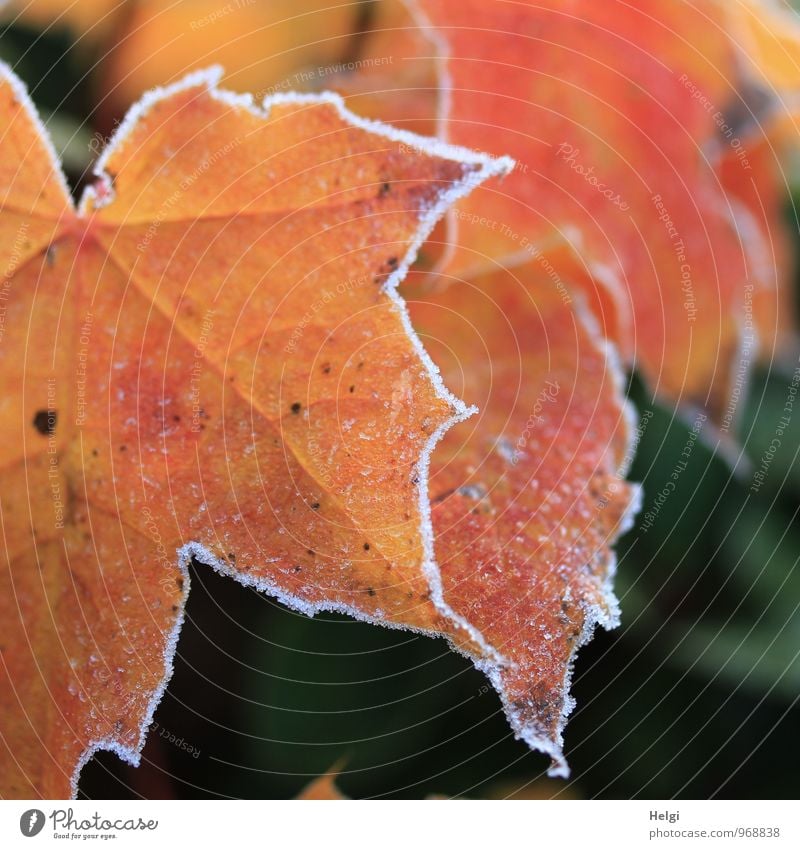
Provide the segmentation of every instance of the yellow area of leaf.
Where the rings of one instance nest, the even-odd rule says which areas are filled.
[[[797,11],[786,0],[738,0],[732,4],[717,0],[726,17],[740,52],[746,57],[754,73],[762,75],[765,82],[779,90],[796,93],[800,85],[800,24]],[[795,112],[798,105],[795,97],[790,105]]]

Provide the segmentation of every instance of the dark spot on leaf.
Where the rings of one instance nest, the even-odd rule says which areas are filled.
[[[367,541],[366,543],[364,543],[363,547],[365,551],[369,551],[370,549],[370,545]]]
[[[54,410],[38,410],[32,421],[33,425],[40,434],[44,436],[52,435],[54,433],[57,420],[57,412]]]
[[[371,587],[370,586],[367,590],[368,595],[372,597],[376,596],[376,591]]]
[[[120,452],[124,452],[127,450],[127,446],[123,444],[119,448]]]
[[[354,392],[355,388],[354,384],[349,387],[349,392],[352,393]]]
[[[180,415],[176,414],[174,414],[173,417],[173,421],[176,422],[176,423],[181,421],[181,419]]]
[[[329,374],[331,371],[331,365],[328,363],[326,363],[321,366],[321,371],[325,374]]]
[[[398,265],[398,261],[397,257],[393,256],[387,260],[387,264],[389,268],[394,269],[396,269]]]
[[[45,255],[46,262],[49,267],[53,267],[55,263],[56,252],[56,248],[54,245],[50,245],[46,250]]]
[[[236,561],[236,556],[234,552],[229,552],[227,556],[228,560],[233,564],[235,565]]]
[[[92,456],[95,457],[99,456],[99,453],[97,449],[95,448],[93,448],[91,454],[92,452]]]
[[[301,408],[301,404],[298,402],[294,402],[291,406],[291,412],[296,415],[300,412]]]
[[[383,182],[379,190],[378,197],[382,197],[386,195],[391,191],[391,185],[387,182]]]
[[[307,553],[311,556],[315,556],[315,551],[312,549],[307,549]],[[301,567],[295,567],[295,571],[296,571]]]
[[[317,510],[320,508],[320,503],[318,502],[313,502],[311,505],[312,509]]]

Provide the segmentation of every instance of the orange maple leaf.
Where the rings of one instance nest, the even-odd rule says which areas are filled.
[[[0,186],[0,266],[3,270],[0,351],[3,491],[0,498],[4,553],[0,574],[0,795],[59,797],[75,792],[80,768],[97,749],[111,749],[134,764],[169,674],[188,589],[188,563],[193,557],[306,613],[328,608],[389,625],[411,622],[423,631],[459,633],[458,618],[431,600],[426,457],[447,426],[469,412],[444,387],[413,331],[396,288],[422,240],[450,203],[509,164],[356,119],[336,96],[275,96],[261,105],[217,88],[220,70],[203,71],[148,96],[133,109],[100,160],[99,178],[74,208],[44,132],[20,83],[4,65],[0,70]]]
[[[497,690],[516,735],[552,757],[551,776],[568,776],[561,732],[574,703],[568,691],[576,650],[589,639],[596,625],[615,627],[619,610],[611,588],[616,562],[611,546],[627,528],[638,506],[639,488],[624,481],[638,439],[632,410],[622,396],[622,373],[613,353],[599,335],[594,319],[568,296],[553,289],[545,273],[524,265],[517,273],[504,269],[432,294],[421,291],[409,305],[414,322],[449,384],[480,407],[480,415],[450,430],[432,457],[430,491],[437,558],[446,603],[474,626],[494,649],[494,657],[471,654]]]

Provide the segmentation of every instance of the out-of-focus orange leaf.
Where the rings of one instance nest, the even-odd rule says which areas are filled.
[[[504,269],[421,297],[410,304],[412,318],[448,382],[482,410],[479,415],[450,430],[433,454],[430,489],[436,553],[446,602],[480,632],[497,656],[475,658],[499,692],[514,732],[531,746],[552,756],[552,775],[568,774],[562,753],[562,729],[573,702],[568,692],[573,658],[598,623],[608,627],[616,623],[617,606],[611,590],[615,559],[611,547],[636,507],[638,490],[623,480],[633,451],[630,411],[621,394],[621,373],[589,318],[535,266],[523,266],[518,275]]]
[[[74,792],[80,767],[97,749],[111,749],[134,763],[171,668],[193,557],[304,612],[331,608],[384,624],[412,623],[429,632],[459,630],[431,601],[426,515],[427,453],[443,429],[466,410],[437,380],[394,287],[443,208],[504,163],[450,148],[433,153],[423,140],[359,121],[334,97],[282,97],[262,108],[216,87],[218,72],[202,72],[149,96],[132,111],[99,163],[102,171],[76,211],[23,87],[4,65],[0,77],[0,141],[2,312],[0,355],[3,490],[0,499],[4,543],[0,577],[0,795],[58,797]]]
[[[626,361],[635,363],[662,397],[704,407],[727,430],[735,413],[728,403],[755,356],[755,342],[747,338],[754,315],[774,315],[783,270],[768,258],[783,238],[773,188],[780,162],[773,147],[756,154],[760,117],[773,113],[771,95],[743,76],[737,50],[728,33],[725,17],[713,0],[591,3],[572,0],[508,3],[497,0],[419,0],[414,3],[444,45],[446,97],[450,105],[440,129],[443,137],[484,150],[509,152],[518,162],[515,172],[501,184],[486,185],[453,213],[455,248],[445,269],[465,277],[482,273],[497,259],[507,265],[548,262],[556,275],[576,281],[608,336],[616,342]],[[723,165],[743,173],[722,177]],[[775,334],[767,318],[758,329]],[[575,255],[584,269],[574,276]],[[749,192],[735,190],[747,182]]]
[[[348,797],[340,791],[336,783],[338,772],[329,772],[312,781],[295,797],[299,800],[332,801],[348,800]]]
[[[735,0],[731,2],[717,0],[735,41],[752,74],[769,86],[788,95],[788,100],[785,104],[796,116],[798,105],[797,95],[800,88],[800,22],[797,11],[787,0]]]
[[[735,151],[728,151],[720,158],[717,168],[720,181],[731,204],[732,212],[745,239],[749,241],[750,261],[754,279],[761,285],[748,285],[745,291],[748,309],[745,313],[737,379],[740,391],[744,391],[747,366],[757,356],[766,363],[781,360],[796,346],[795,306],[792,282],[795,263],[790,235],[785,223],[785,207],[789,193],[789,177],[775,156],[787,148],[779,133],[777,138],[766,136],[757,130],[750,134],[747,147],[748,169],[744,169]],[[734,412],[733,397],[729,403],[730,414]]]
[[[784,227],[783,210],[791,179],[782,166],[783,153],[797,149],[800,112],[800,21],[796,10],[782,0],[739,0],[733,3],[718,1],[736,50],[736,57],[753,83],[741,85],[737,120],[745,145],[749,169],[741,167],[741,153],[731,146],[725,149],[720,161],[719,174],[727,193],[736,200],[761,234],[762,266],[771,269],[774,285],[754,292],[754,324],[760,340],[760,356],[767,362],[795,347],[794,308],[792,286],[788,284],[795,263]],[[769,278],[767,272],[757,274],[759,279]]]
[[[326,0],[252,0],[225,4],[215,0],[178,0],[166,4],[158,0],[133,0],[125,21],[124,32],[107,45],[109,52],[99,67],[99,83],[118,111],[153,86],[171,82],[199,65],[219,62],[226,70],[225,85],[239,91],[257,92],[262,95],[296,90],[328,88],[327,77],[338,72],[356,46],[356,32],[363,4],[358,0],[331,3]]]

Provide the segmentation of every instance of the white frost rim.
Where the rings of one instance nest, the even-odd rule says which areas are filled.
[[[37,109],[31,98],[26,85],[15,73],[9,64],[0,59],[0,81],[8,83],[23,108],[37,131],[38,137],[46,152],[62,193],[65,203],[70,209],[74,209],[72,198],[58,155],[49,132],[42,121]],[[4,4],[5,0],[0,0],[0,10]]]

